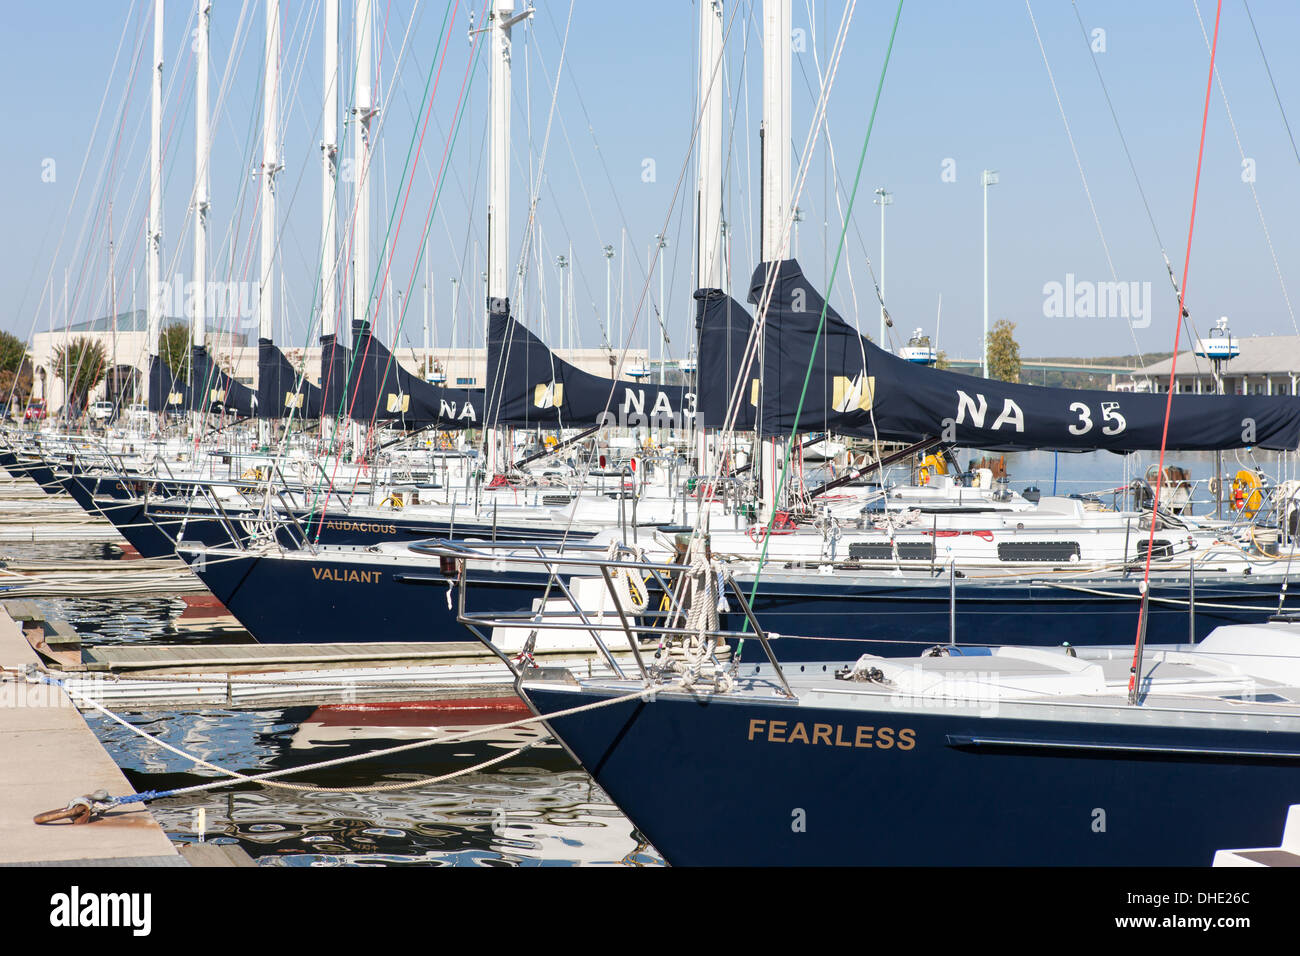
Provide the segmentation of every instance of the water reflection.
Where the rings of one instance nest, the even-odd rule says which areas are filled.
[[[175,841],[195,841],[196,809],[206,810],[206,840],[238,843],[262,864],[292,866],[389,864],[559,866],[663,863],[601,791],[558,747],[534,734],[513,733],[498,737],[440,745],[292,777],[293,782],[323,787],[398,786],[449,772],[532,741],[535,747],[487,770],[437,784],[367,793],[273,790],[241,785],[224,790],[154,801],[151,811]],[[167,741],[243,774],[304,765],[348,753],[368,751],[410,740],[410,733],[386,741],[373,725],[357,736],[364,746],[336,741],[320,746],[303,745],[302,730],[312,712],[299,707],[288,711],[136,714],[132,723]],[[176,789],[216,777],[212,771],[192,771],[181,757],[145,746],[128,729],[95,719],[96,732],[137,789]]]

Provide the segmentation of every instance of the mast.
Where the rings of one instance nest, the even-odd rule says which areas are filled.
[[[154,0],[154,29],[151,110],[150,162],[150,194],[147,242],[147,312],[146,339],[148,355],[152,361],[157,359],[159,352],[159,336],[163,305],[161,283],[162,224],[161,127],[163,56],[163,0]]]
[[[792,53],[791,46],[791,0],[764,0],[763,89],[763,115],[761,131],[762,178],[761,261],[769,266],[781,260],[785,254],[784,227],[788,212],[791,167],[790,158]],[[765,437],[760,444],[760,472],[763,496],[760,520],[768,521],[780,505],[776,495],[780,486],[783,457],[783,441],[778,437]]]
[[[209,74],[208,57],[211,8],[211,0],[198,0],[198,26],[194,41],[196,64],[195,174],[194,217],[193,281],[196,294],[193,299],[192,328],[192,344],[199,347],[205,346],[206,315],[206,267],[210,194],[208,164],[209,138],[208,86]]]
[[[265,0],[266,6],[264,77],[262,190],[261,205],[259,319],[259,340],[273,340],[274,334],[275,261],[276,241],[276,205],[275,178],[281,167],[277,156],[279,74],[280,70],[280,17],[279,0]],[[269,439],[269,422],[263,418],[259,420],[262,445]]]
[[[321,206],[321,238],[320,333],[322,340],[328,336],[338,336],[337,246],[338,115],[339,105],[338,67],[339,63],[339,0],[324,0],[323,90],[321,159],[322,163]],[[320,436],[333,435],[329,422],[331,409],[325,407],[322,395]]]
[[[723,0],[699,0],[698,74],[697,87],[699,122],[696,193],[697,215],[696,260],[696,287],[702,289],[722,288],[722,196],[724,120],[721,69],[723,46]],[[697,471],[708,476],[714,467],[705,428],[696,427]],[[695,377],[698,383],[699,357],[697,352]]]
[[[353,240],[352,289],[352,319],[356,320],[368,318],[370,258],[369,164],[372,144],[370,124],[375,113],[372,96],[371,53],[373,26],[371,0],[356,0],[353,30],[355,39],[355,97],[352,111],[355,127],[352,133],[355,216]]]
[[[192,346],[202,348],[206,346],[206,269],[209,201],[210,197],[208,164],[209,138],[208,86],[209,72],[208,56],[211,9],[211,0],[198,0],[198,26],[194,39],[196,66],[195,169],[193,271],[191,331]],[[196,408],[191,414],[193,428],[200,428],[202,413]]]
[[[513,25],[532,15],[531,8],[514,17],[514,0],[494,0],[488,26],[491,68],[489,161],[487,299],[488,312],[504,307],[509,295],[508,265],[509,249],[509,172],[511,117],[511,32]],[[488,428],[485,435],[486,471],[490,478],[501,469],[498,429]]]

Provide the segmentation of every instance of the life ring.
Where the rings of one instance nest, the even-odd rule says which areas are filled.
[[[1233,510],[1241,512],[1245,517],[1254,517],[1260,508],[1263,500],[1262,489],[1262,484],[1257,473],[1243,468],[1237,472],[1233,479],[1231,487],[1231,506]]]

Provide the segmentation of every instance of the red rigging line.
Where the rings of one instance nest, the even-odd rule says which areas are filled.
[[[459,0],[455,0],[448,29],[444,32],[442,50],[432,88],[430,92],[415,153],[418,158],[421,151],[433,105],[445,60],[446,54],[450,46],[451,31],[450,26],[454,24],[459,7]],[[405,213],[414,179],[413,171],[408,181],[396,227],[391,241],[395,242],[401,231]],[[466,72],[459,91],[456,112],[463,110],[465,102],[465,88],[467,79],[471,71],[474,59],[472,55],[467,62]],[[391,269],[391,255],[385,264],[384,275],[380,282],[375,305],[375,315],[377,318],[379,306]],[[336,454],[324,500],[327,502],[334,489],[336,482],[339,459]],[[436,198],[446,163],[450,142],[450,138],[444,146],[443,162],[435,186],[434,197]],[[373,324],[370,335],[367,339],[366,346],[359,358],[363,368],[373,336]],[[367,425],[367,432],[373,431],[378,415],[378,405],[371,412],[370,420]],[[350,248],[355,232],[355,206],[349,227],[348,240]],[[357,397],[357,390],[354,388],[348,404],[349,419]],[[351,358],[351,367],[358,367],[358,357],[354,352]],[[431,218],[433,200],[431,200],[430,211],[426,218],[425,233],[427,234],[428,222]],[[340,288],[340,314],[342,314],[342,302],[343,292]],[[332,374],[334,364],[331,360],[328,374]],[[390,357],[390,362],[396,362],[396,356],[393,352]],[[479,37],[476,33],[474,40],[475,46],[479,41]],[[354,275],[353,282],[358,281]],[[369,317],[369,307],[366,315]]]
[[[415,151],[416,159],[420,156],[446,56],[450,43],[450,30],[445,34],[442,51],[426,107]],[[402,231],[406,209],[415,178],[415,169],[412,165],[395,228],[390,243],[395,244]],[[374,320],[377,320],[391,270],[392,258],[391,254],[385,258],[384,272],[375,295],[374,310]],[[459,0],[455,0],[450,21],[454,24],[459,7]],[[372,428],[377,420],[378,405],[372,411],[370,424]],[[368,354],[372,337],[368,337],[362,360]],[[395,353],[390,351],[389,365],[396,363]],[[352,401],[354,405],[356,396],[354,392]],[[370,324],[373,331],[374,321]],[[385,368],[385,376],[389,369]]]
[[[422,231],[420,248],[424,249],[430,227],[433,212],[442,187],[449,160],[450,151],[456,135],[456,129],[466,104],[466,89],[475,60],[473,52],[468,59],[457,96],[457,103],[453,114],[455,121],[449,125],[447,138],[444,144],[444,148]],[[408,289],[414,282],[419,266],[418,256],[408,279]],[[399,318],[399,326],[409,303],[409,296],[403,306],[403,316]],[[484,2],[482,15],[486,17],[488,3]],[[475,43],[479,42],[476,35]]]
[[[1185,312],[1184,302],[1186,293],[1208,118],[1208,111],[1213,89],[1222,0],[1217,0],[1215,24],[1211,49],[1197,160],[1182,279],[1179,289],[1173,356],[1171,363],[1170,387],[1167,396],[1156,482],[1153,490],[1152,513],[1150,524],[1134,653],[1128,688],[1130,705],[1137,703],[1139,674],[1144,642],[1144,626],[1147,616],[1151,562],[1161,490],[1164,478],[1166,445],[1173,398],[1178,354],[1177,345]]]

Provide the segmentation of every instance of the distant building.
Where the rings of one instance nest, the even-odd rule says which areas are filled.
[[[1277,336],[1233,337],[1240,348],[1240,354],[1223,363],[1224,393],[1232,395],[1300,395],[1297,385],[1300,380],[1300,336]],[[1212,362],[1189,351],[1183,351],[1177,354],[1176,392],[1188,394],[1213,394],[1216,390]],[[1131,373],[1126,384],[1130,390],[1168,392],[1173,359],[1166,359]]]
[[[90,401],[105,399],[130,403],[143,393],[142,384],[148,367],[147,332],[147,313],[143,310],[135,310],[34,333],[29,353],[33,370],[33,397],[45,399],[51,412],[61,408],[66,400],[64,384],[55,372],[57,349],[75,339],[84,338],[100,341],[104,346],[108,368],[104,380],[90,395]],[[249,353],[254,369],[256,365],[256,348],[247,346],[244,334],[210,328],[207,333],[211,351],[224,365],[245,353]],[[189,320],[163,317],[161,327]]]
[[[30,352],[33,369],[33,397],[45,398],[51,412],[63,407],[65,396],[63,382],[55,373],[56,348],[79,336],[103,341],[110,368],[103,383],[91,393],[90,401],[105,399],[125,404],[144,398],[142,385],[148,366],[146,312],[141,310],[97,319],[35,334]],[[392,349],[401,366],[413,374],[449,388],[484,388],[486,384],[486,353],[484,348],[414,348],[404,346]],[[207,335],[208,350],[219,366],[240,383],[256,388],[258,349],[244,334],[209,328]],[[620,353],[598,348],[556,350],[555,355],[590,374],[611,377]],[[305,347],[295,343],[278,343],[286,358],[314,384],[320,385],[320,345]],[[628,350],[621,379],[631,380],[628,371],[648,367],[646,350]],[[673,369],[662,372],[668,382],[675,381]],[[163,319],[162,327],[185,320]]]

